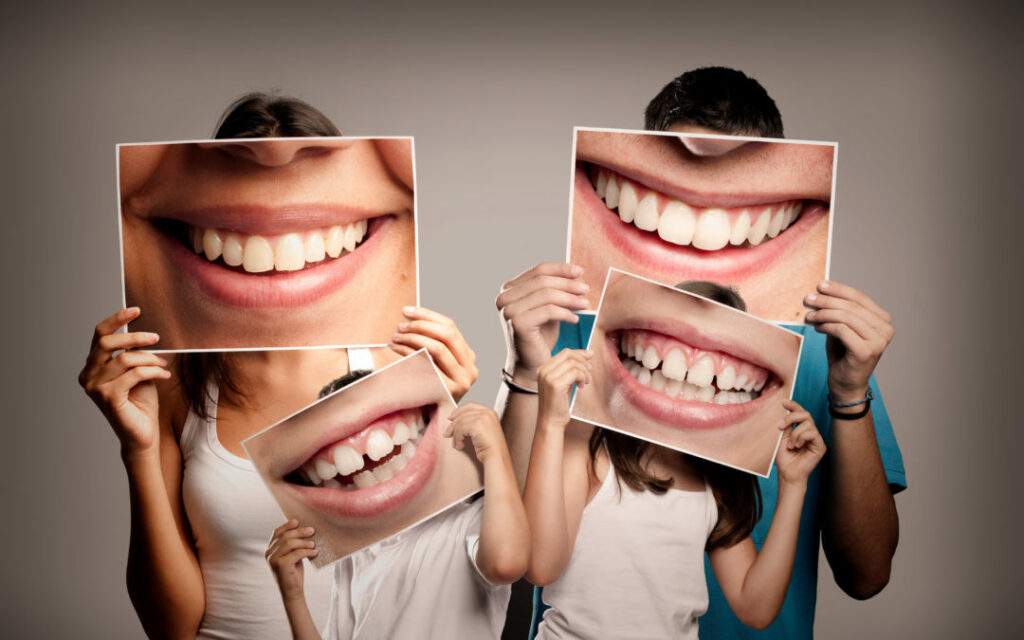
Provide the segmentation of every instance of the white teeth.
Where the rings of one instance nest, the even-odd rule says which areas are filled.
[[[274,269],[274,254],[269,242],[264,238],[260,236],[249,236],[246,240],[244,246],[244,254],[242,266],[245,271],[255,273],[268,271]]]
[[[317,231],[307,233],[305,240],[305,262],[312,263],[323,261],[326,257],[326,247],[323,235]]]
[[[638,381],[645,386],[649,386],[652,378],[652,374],[650,370],[641,366],[637,376]]]
[[[687,369],[685,355],[680,349],[671,349],[667,355],[662,366],[662,371],[665,376],[673,380],[682,381],[686,379],[686,375]]]
[[[274,254],[274,266],[277,271],[294,271],[302,269],[305,264],[305,250],[302,238],[298,233],[290,233],[282,236],[278,239]]]
[[[753,390],[756,391],[760,392],[766,384],[767,378],[760,380],[754,385],[754,386]]]
[[[356,244],[363,238],[355,225],[349,225],[344,228],[343,245],[344,249],[349,252],[354,251]]]
[[[711,402],[715,394],[715,389],[710,386],[700,386],[696,396],[696,400],[702,402]]]
[[[415,454],[416,450],[416,445],[411,441],[402,445],[400,455],[408,460],[412,458]]]
[[[338,226],[333,226],[328,231],[325,242],[326,254],[333,258],[339,257],[343,248],[344,240],[344,231],[342,227]]]
[[[609,176],[606,188],[605,199],[606,206],[610,209],[616,209],[619,205],[619,187],[618,180],[613,176]],[[623,222],[631,222],[632,218],[626,221],[623,217]]]
[[[756,220],[752,224],[748,237],[748,241],[751,245],[755,246],[761,243],[764,239],[766,235],[769,223],[770,213],[770,209],[765,209],[758,215]]]
[[[382,429],[373,429],[369,435],[366,442],[366,455],[373,461],[378,461],[390,453],[394,447],[393,443],[390,437]]]
[[[338,475],[338,469],[330,462],[321,458],[317,458],[314,462],[316,472],[320,477],[321,479],[326,480],[335,476]]]
[[[692,384],[688,383],[683,383],[680,393],[681,397],[685,400],[691,401],[696,400],[699,389],[698,387]]]
[[[653,370],[661,363],[661,359],[653,346],[648,346],[642,356],[642,362],[645,368]]]
[[[351,447],[346,445],[340,445],[332,451],[332,457],[339,474],[345,476],[349,475],[357,471],[363,467],[363,456],[361,455]]]
[[[603,199],[605,195],[608,179],[607,173],[601,170],[598,175],[597,181],[596,185],[595,190],[598,196]]]
[[[314,465],[307,463],[301,468],[302,472],[309,481],[314,485],[318,485],[323,481],[316,469]]]
[[[782,209],[778,209],[772,216],[769,224],[767,233],[770,238],[776,237],[781,232],[786,216],[786,212]]]
[[[203,231],[198,228],[192,228],[191,235],[192,246],[195,252],[198,254],[203,252]]]
[[[620,218],[623,222],[635,222],[639,227],[639,220],[635,220],[635,215],[637,207],[638,201],[635,189],[629,182],[623,182],[619,196],[618,211]]]
[[[643,359],[644,348],[639,341],[635,345],[633,351],[633,358],[639,362]]]
[[[735,368],[728,364],[717,377],[717,385],[720,390],[729,390],[733,388],[736,377]]]
[[[382,465],[373,470],[373,474],[377,482],[384,482],[392,478],[394,474],[394,470],[390,461]]]
[[[686,381],[697,386],[710,388],[714,374],[714,365],[709,357],[700,357],[689,369],[686,377]]]
[[[665,394],[673,398],[679,395],[683,386],[685,383],[681,382],[678,380],[673,380],[669,379],[666,384],[664,391]]]
[[[742,389],[748,382],[748,378],[746,374],[747,373],[739,372],[736,377],[734,382],[731,388],[738,389]]]
[[[661,391],[665,389],[667,382],[666,378],[661,371],[657,370],[653,372],[651,380],[651,387],[656,390]]]
[[[749,402],[753,400],[753,395],[748,392],[734,392],[732,397],[733,399],[733,403],[740,403]]]
[[[377,484],[377,481],[372,472],[368,470],[360,473],[353,477],[353,482],[357,488],[365,488]]]
[[[717,250],[723,248],[729,243],[731,232],[728,214],[720,209],[712,209],[704,212],[698,218],[692,242],[693,246],[703,250]]]
[[[238,266],[242,265],[244,256],[244,250],[240,235],[233,233],[228,233],[223,240],[222,253],[224,262],[230,266]]]
[[[620,338],[620,352],[624,354],[631,354],[631,351],[629,349],[628,341],[627,337],[625,333],[623,333]]]
[[[398,422],[395,427],[392,439],[395,446],[402,445],[410,439],[414,430],[409,428],[404,422]]]
[[[696,217],[688,206],[678,201],[671,201],[665,208],[658,223],[658,233],[661,238],[669,242],[680,245],[689,245],[693,237],[696,226]]]
[[[749,212],[744,210],[736,219],[733,225],[729,243],[735,246],[741,245],[747,240],[751,225],[751,217]]]
[[[649,231],[653,231],[659,229],[659,217],[657,199],[654,194],[648,194],[637,204],[634,222],[635,226],[642,230]]]
[[[214,260],[221,256],[223,245],[220,235],[216,230],[211,229],[207,229],[203,234],[202,242],[203,250],[208,260]]]

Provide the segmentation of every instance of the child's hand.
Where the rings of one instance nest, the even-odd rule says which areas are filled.
[[[564,349],[549,360],[540,369],[538,375],[539,407],[537,418],[549,421],[553,424],[565,426],[569,421],[569,392],[573,385],[583,386],[591,381],[591,369],[592,353],[588,351]]]
[[[304,599],[304,570],[302,562],[303,558],[312,558],[319,554],[311,537],[315,530],[311,527],[299,527],[297,520],[291,519],[276,529],[265,553],[266,558],[273,572],[284,600]]]
[[[776,459],[778,467],[780,483],[797,484],[806,483],[808,477],[826,453],[826,446],[810,414],[797,403],[791,400],[784,400],[783,405],[787,410],[787,414],[780,429],[785,431]]]
[[[449,419],[451,421],[444,433],[444,437],[452,437],[453,445],[456,449],[464,449],[464,438],[469,438],[472,442],[477,459],[484,463],[489,456],[507,449],[498,416],[492,409],[476,403],[469,403],[453,412]]]
[[[409,320],[399,324],[390,344],[391,349],[402,356],[406,356],[420,349],[426,349],[444,378],[447,388],[456,401],[460,400],[478,378],[478,371],[475,365],[475,354],[453,320],[437,312],[421,307],[405,307],[402,312]]]

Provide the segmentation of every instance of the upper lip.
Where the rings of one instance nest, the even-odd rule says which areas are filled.
[[[759,206],[795,200],[821,200],[820,196],[804,190],[791,189],[768,192],[721,191],[715,192],[694,189],[681,184],[677,176],[672,176],[668,170],[658,174],[644,168],[626,166],[613,159],[594,160],[580,156],[579,159],[587,163],[610,170],[664,195],[683,202],[695,208],[720,208],[727,209]]]
[[[365,429],[382,417],[395,412],[436,404],[436,400],[430,399],[420,400],[406,398],[380,402],[368,407],[355,417],[335,423],[332,427],[322,431],[305,446],[290,460],[284,463],[285,470],[279,475],[286,476],[295,471],[322,449],[334,443],[345,439]]]
[[[257,204],[222,205],[149,212],[146,217],[154,219],[169,219],[179,221],[194,227],[231,230],[250,235],[275,235],[347,224],[384,215],[389,212],[362,209],[344,205],[300,204],[270,207]]]
[[[782,378],[767,357],[756,349],[724,336],[705,331],[688,323],[671,318],[637,317],[625,318],[609,327],[608,332],[632,329],[641,329],[664,334],[697,349],[708,351],[716,351],[724,353],[769,371],[777,380]]]

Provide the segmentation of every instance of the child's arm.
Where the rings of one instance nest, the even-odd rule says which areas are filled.
[[[779,487],[777,504],[767,537],[758,554],[749,536],[731,547],[714,549],[710,554],[713,570],[732,609],[743,623],[754,628],[763,629],[773,621],[781,609],[789,585],[794,561],[801,513],[809,475],[824,455],[826,447],[810,415],[798,403],[788,400],[783,403],[790,412],[780,427],[786,431],[776,459]],[[788,427],[793,424],[799,425],[792,429]]]
[[[589,454],[586,437],[579,430],[565,431],[569,421],[569,393],[573,384],[582,386],[590,381],[590,352],[563,350],[541,367],[538,374],[539,403],[537,420],[524,493],[524,500],[531,533],[531,552],[527,579],[534,584],[543,586],[557,580],[564,571],[570,560],[589,491]]]
[[[471,440],[477,459],[482,463],[484,475],[483,510],[476,564],[483,576],[492,584],[509,584],[519,579],[525,572],[529,555],[529,531],[526,516],[516,481],[509,452],[504,439],[498,417],[494,411],[481,405],[471,403],[456,410],[451,417],[451,422],[445,434],[452,437],[454,446],[461,450],[467,437]]]
[[[304,575],[303,558],[313,558],[318,552],[311,537],[314,532],[312,527],[299,527],[297,520],[292,519],[277,528],[265,554],[277,581],[282,597],[294,640],[322,640],[309,611],[304,594]]]

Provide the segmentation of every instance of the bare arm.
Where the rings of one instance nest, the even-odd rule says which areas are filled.
[[[491,584],[509,584],[516,581],[525,573],[530,551],[529,527],[507,447],[495,412],[478,404],[468,404],[452,414],[449,430],[455,448],[463,448],[466,437],[471,440],[477,458],[483,466],[484,480],[484,502],[476,564],[483,575]]]
[[[495,303],[501,314],[508,344],[508,355],[506,370],[512,373],[515,383],[528,389],[536,389],[538,369],[551,358],[551,351],[557,338],[559,321],[576,324],[579,320],[573,311],[587,308],[588,303],[584,295],[589,287],[578,279],[583,270],[572,265],[560,263],[542,263],[504,283]],[[496,403],[512,460],[519,487],[524,487],[537,417],[538,404],[536,395],[511,391],[503,388]]]
[[[310,613],[304,593],[304,570],[303,559],[316,557],[318,551],[312,538],[315,530],[311,527],[299,527],[298,520],[290,519],[274,531],[265,556],[278,584],[293,637],[297,640],[320,640],[321,636]]]
[[[169,638],[195,637],[205,610],[204,586],[185,520],[181,497],[181,456],[173,429],[172,391],[157,386],[170,377],[166,361],[157,355],[134,350],[155,345],[158,335],[145,333],[119,333],[118,329],[139,316],[138,308],[120,310],[97,325],[86,363],[79,377],[79,382],[107,419],[120,442],[122,457],[128,477],[131,508],[131,532],[126,581],[129,593],[145,631],[150,637]]]
[[[852,597],[866,599],[880,592],[888,582],[899,535],[899,520],[894,498],[886,478],[875,434],[873,417],[870,412],[858,420],[834,420],[828,482],[823,504],[824,518],[822,537],[823,547],[837,584]],[[864,398],[869,388],[870,375],[895,333],[890,315],[862,292],[843,284],[831,282],[820,286],[817,293],[807,299],[806,304],[812,308],[807,317],[819,332],[826,334],[829,363],[829,386],[834,402],[852,402]]]
[[[540,369],[540,408],[525,487],[524,496],[531,536],[531,552],[527,579],[537,585],[547,585],[560,577],[570,561],[589,491],[589,454],[586,437],[579,428],[567,431],[569,392],[573,384],[585,384],[589,379],[589,356],[586,352],[565,350],[557,355]]]
[[[806,491],[808,476],[824,454],[825,445],[809,414],[792,401],[786,401],[786,407],[793,412],[782,427],[787,431],[777,457],[777,471],[779,475],[779,496],[768,534],[761,550],[757,552],[750,536],[730,547],[714,549],[710,554],[713,570],[733,611],[744,624],[757,629],[764,629],[775,619],[782,607],[791,577],[798,536],[800,518]],[[800,424],[795,429],[789,430],[790,423]]]

